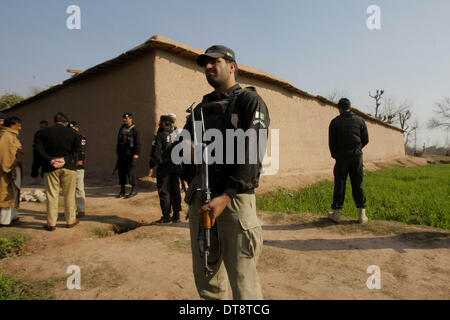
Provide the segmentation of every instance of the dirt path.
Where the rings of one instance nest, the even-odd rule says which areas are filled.
[[[28,279],[58,279],[53,294],[58,299],[198,299],[192,275],[188,225],[184,218],[181,223],[165,226],[157,226],[150,223],[160,217],[159,201],[155,190],[143,190],[133,199],[114,199],[118,188],[95,185],[87,188],[87,216],[73,229],[66,229],[62,213],[56,232],[48,232],[41,228],[46,221],[45,204],[22,202],[19,214],[22,223],[16,226],[0,229],[0,234],[17,232],[31,235],[25,255],[0,259],[0,272],[12,274]],[[264,297],[268,299],[450,299],[450,232],[427,227],[411,226],[393,222],[371,221],[366,225],[361,225],[347,219],[342,225],[335,225],[323,217],[311,214],[286,214],[259,212],[259,216],[263,223],[264,246],[258,266]],[[67,269],[72,264],[81,268],[81,290],[70,290],[66,289]],[[381,289],[369,290],[365,284],[370,275],[366,271],[369,265],[378,265],[381,271]],[[113,224],[117,231],[133,230],[119,234],[113,233]],[[187,209],[183,207],[183,218]]]

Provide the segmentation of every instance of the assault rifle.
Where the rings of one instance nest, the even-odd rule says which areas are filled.
[[[194,141],[194,154],[197,147],[201,146],[201,181],[202,179],[201,189],[202,206],[207,205],[211,200],[211,190],[209,186],[208,156],[208,147],[202,138],[201,145],[198,140],[194,112],[193,103],[190,108]],[[210,276],[213,271],[208,264],[208,259],[211,242],[211,232],[212,222],[209,214],[207,211],[201,218],[200,228],[198,236],[198,241],[203,260],[203,264],[205,276]],[[201,122],[202,126],[201,130],[202,134],[205,132],[205,128],[202,108],[200,107]]]

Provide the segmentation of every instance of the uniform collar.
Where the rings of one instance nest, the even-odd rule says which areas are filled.
[[[205,99],[208,101],[213,101],[221,99],[226,99],[230,97],[236,90],[241,89],[240,85],[237,83],[231,87],[224,92],[222,93],[221,94],[219,99],[214,91],[205,96]]]

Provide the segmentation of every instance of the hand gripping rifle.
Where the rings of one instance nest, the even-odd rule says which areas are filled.
[[[208,146],[202,140],[201,144],[198,140],[196,123],[194,115],[194,109],[192,104],[191,107],[191,116],[194,139],[194,152],[199,145],[201,145],[201,180],[202,180],[201,189],[202,206],[207,205],[211,200],[211,190],[209,186],[208,156]],[[201,255],[202,253],[204,272],[207,277],[211,275],[213,271],[208,264],[208,259],[211,242],[211,231],[212,223],[208,212],[205,212],[201,218],[200,230],[198,235],[198,239]],[[205,128],[202,108],[200,106],[201,122],[201,132],[203,136]]]

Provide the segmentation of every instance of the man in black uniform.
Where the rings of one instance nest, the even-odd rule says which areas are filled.
[[[258,155],[258,146],[251,146],[250,139],[245,139],[243,144],[237,142],[235,137],[228,136],[227,129],[234,133],[241,132],[253,132],[259,141],[260,132],[266,139],[268,128],[270,121],[267,106],[253,87],[243,89],[236,81],[237,67],[234,51],[222,45],[209,47],[204,54],[198,56],[197,64],[204,68],[206,79],[215,90],[204,96],[202,103],[194,108],[195,121],[200,121],[203,113],[205,129],[218,129],[222,134],[224,145],[222,164],[218,161],[209,166],[209,183],[211,187],[212,199],[209,204],[202,206],[201,192],[197,192],[200,180],[200,169],[190,183],[185,197],[189,205],[189,219],[194,277],[199,296],[204,299],[228,299],[227,288],[227,279],[229,279],[234,299],[263,299],[256,266],[262,247],[262,233],[261,224],[256,214],[256,209],[254,189],[258,187],[262,161]],[[210,256],[207,263],[212,270],[212,275],[205,276],[202,257],[198,240],[200,223],[202,214],[209,214],[212,222]],[[237,162],[238,148],[244,151],[245,163]],[[193,136],[191,117],[188,116],[185,128]],[[230,155],[232,150],[234,155],[233,161],[226,161],[226,157]],[[226,147],[228,143],[232,146],[230,150]],[[249,159],[257,157],[253,163]]]
[[[87,138],[79,132],[80,128],[78,122],[74,121],[70,121],[69,125],[76,133],[81,145],[80,152],[77,154],[75,159],[76,163],[76,195],[77,217],[80,218],[85,217],[85,198],[84,181],[86,165],[86,156]]]
[[[33,140],[33,158],[32,163],[31,176],[34,180],[33,184],[38,184],[39,170],[42,166],[38,151],[36,149],[36,138],[39,131],[47,127],[48,127],[48,123],[45,119],[40,122],[40,129],[35,134]],[[42,179],[44,173],[42,169],[41,170],[41,177]]]
[[[359,209],[359,220],[362,224],[368,221],[366,214],[366,198],[363,185],[363,155],[362,150],[369,142],[367,127],[364,120],[359,116],[355,115],[351,110],[351,105],[350,100],[346,98],[342,98],[338,103],[340,115],[332,120],[329,127],[329,147],[331,155],[336,161],[334,169],[334,190],[332,208],[334,212],[329,214],[329,218],[338,224],[341,220],[341,212],[344,202],[347,176],[349,175],[352,187],[352,195],[357,208]]]
[[[137,195],[136,187],[137,183],[136,172],[136,165],[139,157],[141,146],[140,135],[133,121],[133,117],[131,113],[125,113],[123,116],[123,124],[119,131],[116,150],[117,156],[117,161],[116,168],[118,169],[119,181],[121,188],[120,192],[117,197],[118,198],[122,197],[129,198]],[[131,190],[129,194],[125,195],[125,185],[127,181],[128,176],[128,181],[131,186]]]
[[[180,187],[179,183],[180,179],[179,172],[179,165],[175,165],[171,159],[171,154],[173,142],[172,140],[173,124],[171,117],[167,116],[161,116],[160,125],[158,132],[152,143],[152,147],[150,157],[150,167],[149,176],[153,176],[153,171],[156,170],[156,174],[158,193],[160,200],[160,204],[162,212],[162,218],[156,223],[161,223],[163,224],[172,222],[176,223],[180,221],[181,202]],[[170,214],[173,209],[173,214],[171,219]]]
[[[76,188],[76,169],[75,156],[80,152],[80,142],[74,130],[67,127],[68,123],[68,118],[65,114],[58,112],[54,118],[56,125],[40,130],[36,138],[36,147],[42,160],[47,199],[47,225],[43,226],[49,231],[54,231],[56,228],[56,224],[58,216],[58,200],[61,188],[64,199],[64,210],[67,226],[70,228],[78,224],[76,217],[75,192]]]

